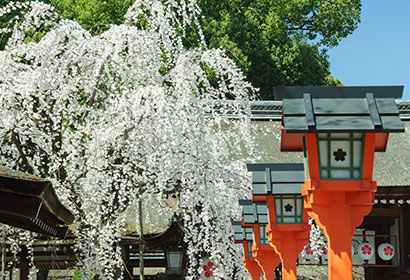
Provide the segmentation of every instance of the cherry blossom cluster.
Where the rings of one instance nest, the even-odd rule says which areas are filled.
[[[309,219],[309,223],[311,227],[309,239],[309,245],[311,249],[312,255],[313,253],[313,257],[317,262],[319,259],[319,257],[321,253],[322,248],[327,244],[322,232],[320,228],[315,224],[314,219],[310,218]],[[306,255],[306,253],[304,249],[301,254],[304,258]]]
[[[0,164],[50,179],[60,199],[77,216],[71,231],[76,240],[76,251],[81,259],[79,265],[92,274],[107,279],[118,279],[124,270],[120,240],[126,226],[126,213],[139,197],[165,197],[172,193],[179,198],[177,208],[187,229],[186,239],[190,259],[187,279],[197,279],[200,267],[199,260],[203,253],[210,255],[217,268],[214,272],[216,279],[230,279],[235,271],[235,279],[247,278],[241,264],[241,249],[232,242],[231,219],[239,219],[240,210],[236,202],[250,193],[250,185],[244,162],[252,160],[255,153],[248,100],[256,90],[245,80],[238,67],[221,50],[207,49],[200,31],[198,35],[200,48],[185,49],[182,43],[183,31],[190,26],[198,26],[197,18],[200,12],[193,0],[180,1],[138,0],[128,11],[126,24],[115,26],[98,36],[92,36],[77,23],[61,19],[50,6],[36,1],[27,4],[24,18],[16,23],[5,51],[0,52]],[[51,28],[38,43],[24,41],[25,31],[46,26]],[[137,22],[143,18],[149,27],[140,28]],[[213,73],[214,81],[209,81],[209,70]],[[156,225],[155,218],[144,223]],[[237,117],[233,120],[228,117],[233,114]]]

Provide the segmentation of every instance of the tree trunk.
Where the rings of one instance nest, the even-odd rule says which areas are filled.
[[[1,261],[1,280],[6,280],[5,267],[6,248],[5,237],[5,233],[3,232],[2,240],[2,244]]]
[[[144,252],[144,248],[143,229],[143,222],[142,205],[142,201],[141,196],[138,203],[139,215],[140,233],[140,241],[139,248],[140,260],[139,264],[140,270],[140,280],[144,280],[144,257],[143,259]]]

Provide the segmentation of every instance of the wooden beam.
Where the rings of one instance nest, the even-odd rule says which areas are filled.
[[[398,208],[383,208],[373,207],[372,210],[367,216],[374,216],[395,217],[399,217],[400,211],[400,209]]]

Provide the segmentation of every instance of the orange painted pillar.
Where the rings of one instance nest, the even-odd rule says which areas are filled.
[[[374,198],[374,192],[370,191],[356,192],[345,192],[316,191],[312,192],[307,192],[305,199],[305,206],[308,210],[308,215],[315,219],[316,224],[322,229],[328,241],[328,267],[330,280],[347,280],[352,279],[351,241],[356,227],[362,223],[364,216],[370,212]]]
[[[296,268],[298,256],[308,242],[309,238],[309,231],[304,230],[300,231],[284,231],[272,230],[269,224],[267,228],[269,242],[278,254],[282,262],[282,279],[287,280],[296,280],[297,278]]]
[[[264,280],[275,280],[275,270],[278,265],[279,265],[280,261],[279,255],[275,252],[274,248],[268,245],[253,245],[252,247],[253,255],[257,263],[258,263],[262,270],[264,275]]]
[[[372,181],[373,165],[375,146],[375,133],[367,133],[365,139],[363,156],[362,175],[360,180],[336,180],[321,180],[319,173],[319,164],[316,135],[312,132],[305,135],[308,154],[308,165],[304,167],[309,171],[309,178],[302,187],[302,194],[304,197],[304,206],[307,211],[309,216],[315,219],[316,224],[322,229],[328,241],[328,268],[330,280],[352,280],[351,240],[356,227],[362,223],[364,216],[368,214],[371,210],[374,202],[374,194],[377,189],[376,181]]]
[[[244,257],[243,260],[244,266],[250,275],[252,280],[260,280],[260,277],[263,272],[262,269],[256,261],[254,257]]]

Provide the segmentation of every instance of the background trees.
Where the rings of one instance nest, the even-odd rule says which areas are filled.
[[[125,19],[125,15],[128,9],[134,2],[134,0],[108,0],[104,1],[94,0],[47,0],[50,4],[54,6],[59,13],[65,18],[74,20],[80,24],[85,29],[94,35],[102,33],[104,31],[109,29],[110,25],[123,23]]]
[[[124,22],[126,13],[128,9],[134,2],[134,0],[109,0],[105,1],[91,0],[42,0],[43,3],[52,5],[63,18],[74,20],[93,35],[97,35],[109,29],[112,24],[120,24]],[[29,0],[16,1],[10,0],[0,0],[0,9],[3,7],[7,7],[7,4],[14,2],[16,3],[13,10],[0,16],[0,29],[9,28],[10,32],[4,32],[0,36],[0,50],[4,49],[6,43],[11,34],[11,31],[18,20],[18,19],[12,20],[16,16],[21,18],[27,10],[27,6],[23,4],[31,1]],[[27,33],[28,40],[38,41],[44,35],[47,30],[42,28],[38,28],[30,31],[28,35]]]
[[[326,52],[326,48],[335,47],[345,37],[352,33],[360,21],[360,13],[361,7],[360,0],[347,1],[337,0],[326,1],[316,0],[312,1],[294,0],[266,0],[256,1],[226,0],[222,1],[201,0],[197,1],[204,15],[200,19],[203,27],[205,38],[210,47],[221,47],[226,50],[228,55],[237,62],[251,83],[260,89],[260,97],[264,99],[273,99],[272,87],[280,85],[327,85],[326,78],[330,73]]]
[[[272,87],[282,85],[334,85],[330,76],[330,67],[326,52],[328,48],[337,46],[340,41],[354,31],[360,21],[361,0],[332,0],[328,1],[316,0],[312,1],[296,0],[223,0],[219,1],[207,0],[198,0],[198,5],[201,10],[201,15],[198,19],[207,45],[212,48],[223,48],[226,53],[241,69],[249,81],[256,87],[260,89],[259,97],[263,99],[274,99]],[[53,5],[62,16],[76,21],[93,35],[99,34],[109,28],[110,24],[119,24],[123,22],[125,13],[134,0],[121,1],[117,0],[102,1],[92,0],[43,0]],[[185,27],[178,30],[183,36],[184,44],[187,48],[198,47],[199,37],[196,27]],[[6,19],[10,18],[11,14],[0,18],[0,28],[5,26]],[[28,38],[37,38],[45,33],[42,28],[38,34],[29,34]],[[4,47],[6,36],[0,42],[0,49]],[[1,4],[5,5],[11,0],[2,0]],[[145,24],[141,20],[138,24]]]

